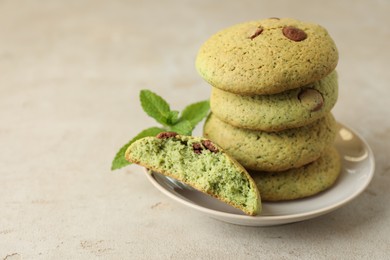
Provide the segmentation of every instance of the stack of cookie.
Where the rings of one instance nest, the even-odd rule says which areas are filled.
[[[223,148],[249,171],[257,183],[263,200],[272,201],[294,199],[310,196],[328,188],[335,182],[340,171],[340,160],[337,152],[333,147],[337,126],[334,118],[330,112],[336,102],[338,93],[337,75],[334,70],[338,61],[338,53],[335,45],[325,28],[318,25],[287,18],[283,19],[271,18],[263,20],[239,24],[219,32],[206,41],[199,51],[196,61],[196,66],[199,73],[212,87],[210,102],[212,112],[204,124],[204,136],[214,141]]]

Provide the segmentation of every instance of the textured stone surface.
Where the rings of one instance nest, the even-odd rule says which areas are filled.
[[[215,1],[74,1],[21,1],[1,0],[0,5],[0,247],[0,259],[180,259],[187,258],[210,259],[331,259],[385,259],[390,249],[390,194],[388,190],[390,183],[390,126],[388,102],[390,94],[389,54],[388,47],[389,1],[288,1],[225,1],[223,5]],[[361,134],[370,144],[376,156],[376,174],[368,189],[349,204],[329,214],[302,223],[265,228],[240,227],[217,221],[177,204],[162,194],[149,183],[139,167],[133,166],[114,172],[109,171],[111,161],[119,147],[142,129],[155,124],[141,110],[138,98],[140,88],[149,88],[167,98],[174,108],[181,109],[188,103],[208,98],[211,89],[198,75],[194,67],[194,60],[199,47],[210,35],[221,29],[236,23],[270,17],[294,17],[324,25],[332,35],[339,49],[339,99],[334,110],[335,117]]]

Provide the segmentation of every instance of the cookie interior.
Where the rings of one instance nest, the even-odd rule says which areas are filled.
[[[150,169],[171,177],[183,182],[199,190],[215,197],[241,210],[250,215],[255,215],[260,212],[261,208],[259,194],[256,186],[252,179],[243,167],[239,165],[218,148],[212,144],[205,142],[205,139],[182,136],[161,139],[153,137],[147,137],[134,142],[128,149],[126,153],[126,159],[130,161],[144,166]]]

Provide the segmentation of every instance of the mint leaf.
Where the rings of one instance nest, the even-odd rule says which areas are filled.
[[[112,163],[111,170],[119,169],[131,164],[131,163],[125,160],[125,153],[128,147],[135,141],[147,136],[155,136],[160,133],[168,130],[176,132],[182,135],[191,135],[194,128],[208,113],[209,109],[209,100],[194,103],[186,107],[182,112],[179,118],[179,111],[172,111],[168,103],[160,96],[149,90],[141,90],[140,97],[141,105],[144,111],[158,122],[164,126],[162,127],[152,127],[144,130],[132,139],[118,151]]]
[[[195,103],[194,103],[187,106],[182,112],[181,118],[180,119],[188,120],[192,125],[194,127],[205,117],[206,117],[208,113],[210,108],[209,102],[210,101],[207,100]]]
[[[186,120],[180,120],[179,122],[174,125],[170,127],[170,130],[179,133],[177,134],[186,135],[191,135],[194,128],[190,121]]]
[[[177,111],[170,111],[168,115],[167,121],[168,125],[173,125],[177,123],[178,121],[179,112]]]
[[[166,126],[169,125],[170,112],[171,112],[169,104],[161,97],[158,95],[149,90],[141,90],[140,95],[141,106],[146,113],[153,118],[158,122]]]
[[[132,139],[126,144],[120,148],[113,161],[112,162],[111,170],[116,170],[131,164],[131,163],[126,160],[125,157],[125,153],[130,144],[131,144],[137,140],[148,136],[155,136],[160,133],[166,131],[164,129],[156,127],[150,127],[152,128],[145,129]]]

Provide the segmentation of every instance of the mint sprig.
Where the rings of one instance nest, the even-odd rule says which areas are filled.
[[[155,136],[160,133],[166,131],[173,131],[183,135],[191,135],[196,125],[206,117],[209,111],[209,101],[207,100],[191,104],[184,108],[181,114],[177,111],[171,109],[167,101],[158,95],[149,90],[141,90],[140,95],[140,99],[141,105],[146,114],[153,118],[163,126],[159,127],[154,127],[148,128],[142,131],[127,143],[120,148],[112,162],[111,170],[116,170],[131,164],[131,163],[125,160],[125,153],[130,144],[137,140],[147,136]]]

